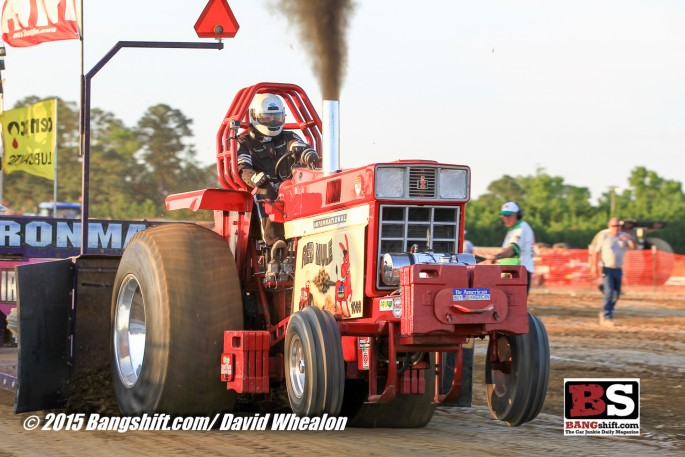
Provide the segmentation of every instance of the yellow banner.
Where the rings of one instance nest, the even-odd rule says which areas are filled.
[[[55,169],[56,153],[57,126],[56,99],[42,101],[30,106],[6,111],[0,116],[4,146],[3,169],[7,174],[17,171],[22,171],[51,180],[55,179],[54,173]]]

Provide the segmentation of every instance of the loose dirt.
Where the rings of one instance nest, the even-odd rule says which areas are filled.
[[[0,389],[0,456],[133,454],[142,455],[320,455],[491,455],[525,456],[536,455],[685,455],[685,295],[628,292],[620,299],[617,309],[618,326],[612,330],[599,326],[597,318],[602,297],[595,291],[550,291],[533,289],[529,301],[530,310],[544,322],[549,335],[551,351],[551,377],[546,401],[541,414],[535,421],[517,428],[511,428],[491,418],[485,398],[483,362],[487,344],[483,341],[476,342],[476,365],[474,369],[474,395],[472,408],[439,407],[432,421],[426,428],[408,430],[348,428],[340,432],[305,432],[235,431],[188,432],[164,431],[153,432],[79,431],[25,431],[22,424],[31,414],[13,415],[13,394]],[[563,378],[639,378],[641,391],[640,417],[641,437],[563,437]],[[17,352],[3,347],[0,351],[0,369],[10,369]]]

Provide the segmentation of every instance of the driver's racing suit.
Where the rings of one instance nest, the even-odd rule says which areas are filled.
[[[296,159],[299,163],[299,154],[310,146],[306,143],[294,132],[284,130],[279,135],[272,137],[263,135],[250,125],[248,130],[238,137],[237,165],[240,176],[250,189],[254,189],[255,184],[252,180],[253,176],[261,172],[267,174],[267,180],[261,185],[256,193],[257,200],[269,199],[274,201],[277,197],[277,190],[281,182],[274,167],[279,159],[290,151],[298,151]],[[252,212],[261,211],[262,229],[263,238],[267,245],[271,245],[279,239],[284,239],[284,232],[282,224],[272,223],[264,211],[263,202]]]

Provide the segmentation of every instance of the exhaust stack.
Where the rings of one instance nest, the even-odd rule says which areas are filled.
[[[322,168],[325,176],[333,174],[340,170],[340,156],[339,151],[340,147],[339,132],[339,101],[335,100],[323,100],[322,137],[322,143],[323,155]]]

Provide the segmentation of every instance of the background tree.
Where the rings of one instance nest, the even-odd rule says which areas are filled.
[[[655,220],[666,222],[666,228],[647,235],[664,239],[679,253],[685,253],[685,196],[680,182],[665,179],[644,167],[636,167],[621,188],[609,188],[593,205],[589,189],[566,184],[563,177],[549,175],[540,167],[531,175],[513,177],[507,174],[489,184],[485,193],[467,204],[465,217],[468,238],[478,246],[499,246],[507,229],[500,223],[499,209],[505,201],[517,201],[526,213],[525,217],[534,229],[537,241],[551,244],[563,242],[574,248],[586,248],[597,231],[605,227],[612,212],[624,219]],[[111,113],[98,109],[91,110],[91,172],[90,193],[91,217],[119,219],[168,218],[190,220],[212,220],[213,212],[165,211],[164,201],[167,195],[197,189],[217,187],[215,165],[197,165],[195,147],[190,142],[192,121],[181,112],[163,103],[149,107],[134,128],[128,127]],[[81,188],[81,159],[79,155],[79,113],[76,104],[58,99],[58,200],[80,202]],[[51,181],[22,172],[5,175],[4,188],[5,205],[16,210],[36,212],[39,202],[52,200],[53,185]],[[14,107],[26,106],[41,100],[34,96],[19,101]]]
[[[515,201],[523,208],[525,218],[533,227],[537,241],[550,244],[561,242],[577,247],[586,246],[586,238],[590,237],[598,218],[597,212],[590,203],[590,193],[588,189],[565,184],[563,178],[548,175],[540,167],[535,175],[514,177],[506,175],[490,184],[486,193],[468,204],[466,221],[469,239],[477,245],[500,246],[507,229],[500,223],[499,212],[502,204],[507,201]]]
[[[91,112],[90,186],[90,216],[96,218],[123,219],[135,219],[155,213],[154,206],[151,200],[147,200],[136,194],[132,188],[131,183],[136,179],[139,168],[134,159],[134,154],[140,147],[138,136],[135,131],[126,127],[121,120],[115,118],[113,114],[95,108]]]
[[[156,218],[160,217],[193,220],[212,220],[212,212],[165,211],[164,200],[168,194],[209,187],[216,187],[215,166],[198,166],[194,163],[195,155],[194,147],[189,142],[191,121],[180,112],[165,105],[156,105],[148,109],[135,128],[129,128],[111,113],[95,108],[91,110],[90,203],[90,216],[94,218],[131,219]],[[58,201],[81,202],[82,161],[80,156],[79,113],[76,103],[58,100],[58,169],[57,173]],[[39,202],[53,200],[53,182],[21,171],[5,176],[4,185],[5,205],[19,213],[36,213]],[[27,106],[41,100],[34,95],[19,101],[14,107]]]
[[[140,169],[132,184],[137,194],[151,201],[159,210],[156,217],[187,218],[188,214],[184,212],[167,212],[164,208],[164,201],[167,195],[202,188],[208,181],[205,169],[195,165],[196,152],[193,145],[186,143],[186,139],[192,135],[192,120],[188,119],[178,110],[164,104],[159,104],[149,108],[138,123],[137,135],[141,148],[136,155]],[[212,185],[216,185],[215,179]]]
[[[535,175],[513,177],[506,175],[490,184],[487,192],[467,205],[466,226],[470,240],[479,246],[499,246],[507,230],[499,223],[499,209],[505,201],[517,201],[524,210],[526,219],[534,229],[537,241],[549,244],[563,242],[574,248],[586,248],[596,232],[605,227],[611,212],[611,201],[613,200],[615,213],[623,219],[656,220],[666,222],[666,228],[647,235],[665,239],[679,253],[685,253],[685,243],[680,235],[685,229],[685,196],[680,182],[661,179],[658,174],[643,167],[638,167],[632,171],[627,185],[619,192],[614,189],[602,194],[596,207],[591,204],[591,195],[588,189],[565,184],[563,178],[551,176],[539,168]]]

